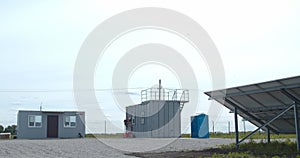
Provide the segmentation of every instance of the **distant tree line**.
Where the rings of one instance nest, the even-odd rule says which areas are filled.
[[[13,135],[17,134],[16,133],[16,131],[17,125],[6,126],[8,127],[4,128],[1,124],[0,126],[0,133],[11,133]]]

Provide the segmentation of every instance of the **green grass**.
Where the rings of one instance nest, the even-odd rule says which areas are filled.
[[[239,149],[237,151],[235,144],[235,143],[228,145],[223,145],[219,148],[221,152],[212,154],[212,157],[231,157],[233,158],[238,157],[269,157],[298,157],[300,158],[299,154],[297,151],[297,147],[296,142],[292,141],[289,140],[291,139],[287,139],[283,142],[276,141],[272,141],[271,143],[262,142],[259,142],[251,141],[247,143],[243,143],[239,145]]]
[[[85,138],[123,138],[123,134],[121,133],[118,133],[114,134],[86,134]]]
[[[182,133],[181,138],[191,138],[191,135],[189,134],[183,134]]]
[[[86,134],[86,138],[123,138],[123,134],[122,133],[119,133],[115,134]],[[210,133],[210,138],[235,138],[235,133],[229,133],[231,134],[225,133]],[[296,138],[296,135],[294,134],[272,134],[270,135],[271,139],[284,139],[282,138],[288,139],[286,138],[291,139]],[[256,133],[249,138],[254,139],[266,139],[266,134],[264,133]],[[239,139],[241,139],[245,137],[245,136],[251,132],[246,132],[246,134],[244,132],[240,132],[239,135]],[[181,137],[184,138],[189,138],[191,137],[190,134],[182,134]]]
[[[225,133],[210,133],[210,137],[213,138],[235,138],[235,133],[229,133],[231,134]],[[273,139],[278,139],[287,138],[291,139],[292,138],[296,138],[296,135],[294,134],[270,134],[270,138]],[[266,133],[256,133],[251,136],[252,139],[266,139]],[[252,132],[245,132],[247,133],[241,132],[239,134],[239,139],[241,139],[243,138],[247,135],[251,133]]]
[[[254,156],[250,154],[247,152],[230,152],[227,154],[214,154],[213,153],[212,158],[255,158],[258,156]]]
[[[134,153],[128,154],[134,156],[147,158],[154,157],[191,157],[206,158],[210,157],[215,158],[254,158],[258,157],[263,158],[283,158],[281,157],[293,158],[295,157],[300,158],[300,154],[297,150],[295,141],[290,141],[290,139],[286,139],[285,141],[276,141],[274,140],[270,143],[251,141],[247,143],[240,144],[239,149],[236,149],[235,143],[227,145],[222,145],[217,148],[212,148],[198,151],[196,150],[187,150],[174,152],[174,151],[158,153]]]
[[[235,133],[229,133],[231,134],[226,133],[222,133],[218,132],[216,133],[210,133],[210,138],[235,138]],[[296,135],[294,134],[271,134],[270,137],[272,139],[281,139],[286,138],[284,139],[290,138],[288,139],[296,138]],[[264,133],[256,133],[249,138],[253,139],[266,139],[266,134]],[[246,135],[250,133],[251,132],[245,132],[247,133],[241,132],[239,134],[239,139],[241,139],[245,137]],[[191,137],[190,134],[182,134],[181,137],[184,138],[189,138]]]

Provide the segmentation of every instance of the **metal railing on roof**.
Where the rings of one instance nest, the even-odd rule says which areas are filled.
[[[141,101],[143,102],[153,100],[171,101],[179,101],[183,103],[189,102],[189,91],[186,89],[174,89],[156,88],[148,88],[150,89],[142,90],[141,93]]]

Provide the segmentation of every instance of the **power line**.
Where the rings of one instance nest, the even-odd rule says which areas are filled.
[[[85,91],[89,92],[87,91],[116,91],[133,90],[144,89],[144,87],[139,87],[135,88],[125,88],[109,89],[81,89],[77,90],[69,89],[29,89],[31,90],[27,89],[18,90],[16,89],[0,89],[0,93],[2,92],[6,93],[7,91],[7,93],[14,92],[67,92],[80,91],[84,92]]]
[[[109,88],[105,89],[81,89],[77,90],[69,89],[0,89],[0,93],[44,93],[61,92],[71,92],[75,91],[84,92],[94,91],[99,92],[112,91],[116,91],[133,90],[137,90],[148,89],[145,87],[136,87],[134,88],[119,88],[113,89]],[[190,89],[188,90],[195,91],[202,91],[204,90],[198,89]]]

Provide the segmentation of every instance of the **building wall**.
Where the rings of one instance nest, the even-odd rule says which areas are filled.
[[[58,138],[77,138],[79,132],[84,138],[85,134],[85,113],[83,112],[55,112],[35,111],[20,111],[18,112],[17,131],[17,138],[24,139],[38,139],[47,138],[47,116],[50,115],[57,115],[58,117]],[[42,117],[42,123],[41,127],[28,127],[28,116],[31,115],[41,115]],[[64,127],[64,116],[76,116],[76,127]]]
[[[45,114],[41,113],[43,112],[35,111],[19,111],[18,113],[17,130],[17,138],[22,138],[20,139],[26,138],[31,139],[36,138],[38,139],[47,137],[47,132],[46,134],[47,128],[47,121],[45,118]],[[29,128],[28,125],[28,116],[30,115],[42,115],[42,123],[41,127],[33,127]]]
[[[156,137],[157,138],[180,137],[181,133],[181,129],[180,122],[181,124],[180,113],[180,101],[147,101],[140,104],[126,107],[126,118],[134,119],[134,123],[132,123],[132,127],[127,126],[127,131],[132,131],[135,137],[152,138]],[[144,125],[142,122],[144,118]]]
[[[81,133],[83,137],[84,135],[85,137],[85,114],[84,112],[67,112],[69,113],[65,113],[59,117],[59,137],[62,138],[76,138],[78,137],[78,133]],[[63,123],[64,121],[62,116],[75,116],[73,115],[77,116],[76,119],[76,127],[70,127],[68,128],[64,127]],[[79,114],[81,113],[81,115]]]

